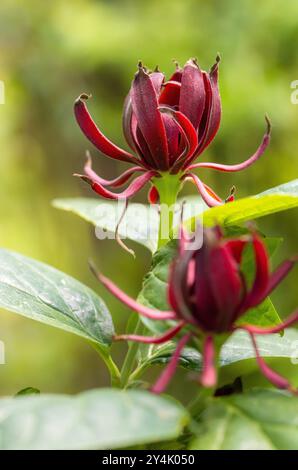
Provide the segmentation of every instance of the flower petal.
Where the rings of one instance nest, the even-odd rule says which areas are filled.
[[[143,136],[149,148],[157,168],[161,170],[167,170],[169,167],[168,149],[166,135],[164,124],[158,106],[157,96],[155,90],[153,82],[148,74],[144,71],[143,67],[139,67],[139,71],[136,75],[132,85],[131,93],[132,105],[133,111],[137,119],[138,125]]]
[[[195,129],[189,119],[183,114],[179,111],[176,111],[171,108],[163,106],[159,108],[163,115],[171,116],[177,125],[180,131],[184,138],[186,145],[179,157],[175,161],[173,166],[172,171],[176,170],[178,171],[180,167],[186,165],[187,160],[191,158],[197,147],[198,142],[197,138],[197,134]]]
[[[186,173],[188,174],[184,176],[188,176],[191,177],[197,188],[202,198],[206,204],[210,207],[218,206],[223,204],[223,201],[221,202],[216,198],[212,196],[206,187],[206,186],[198,177],[198,176],[192,173]]]
[[[149,189],[148,196],[148,200],[150,204],[155,204],[159,203],[159,194],[157,189],[154,185]]]
[[[228,331],[231,329],[235,316],[235,314],[242,298],[244,292],[243,280],[239,273],[239,266],[235,260],[228,247],[224,244],[218,244],[210,249],[208,273],[211,273],[209,281],[211,289],[216,306],[216,327],[217,331]]]
[[[192,334],[186,334],[180,339],[178,343],[175,351],[172,356],[170,361],[154,385],[151,389],[151,392],[158,394],[164,392],[175,372],[180,358],[181,353],[184,348],[189,340]]]
[[[139,163],[136,157],[115,145],[110,140],[105,137],[96,125],[92,119],[91,115],[90,115],[85,102],[89,97],[87,94],[81,94],[75,102],[74,109],[76,119],[81,129],[85,135],[93,144],[99,150],[107,156],[114,159],[122,161]]]
[[[218,130],[220,124],[221,114],[221,102],[218,85],[218,67],[220,59],[221,58],[217,57],[216,62],[211,69],[210,74],[203,73],[204,80],[206,93],[206,101],[205,110],[201,120],[201,123],[199,129],[199,145],[196,154],[197,155],[203,152],[205,148],[209,145],[215,136]]]
[[[127,306],[141,315],[145,317],[158,320],[162,320],[175,319],[176,317],[175,313],[171,311],[160,311],[144,306],[140,304],[130,297],[120,289],[111,281],[100,273],[92,263],[89,263],[91,270],[97,279],[118,299]]]
[[[240,171],[247,168],[257,161],[263,154],[268,146],[270,142],[270,123],[266,117],[268,128],[267,126],[267,131],[264,136],[261,144],[257,150],[250,158],[239,164],[232,165],[228,165],[209,162],[203,162],[194,164],[189,167],[189,170],[192,170],[196,168],[207,168],[216,170],[224,172],[235,172]]]
[[[155,171],[148,171],[140,176],[136,178],[131,183],[123,192],[119,193],[114,193],[104,187],[104,186],[84,175],[74,175],[79,177],[91,185],[92,188],[96,193],[105,198],[114,200],[127,199],[133,196],[144,187],[146,183],[150,181],[152,177],[157,175]]]
[[[185,324],[185,322],[181,321],[179,323],[168,330],[162,335],[157,337],[155,336],[149,337],[151,336],[146,336],[131,334],[116,335],[113,339],[117,341],[121,340],[139,342],[146,344],[160,344],[164,343],[168,341],[178,334],[178,332],[182,329]]]
[[[217,380],[217,372],[215,364],[215,350],[214,341],[212,336],[207,336],[204,341],[203,350],[203,370],[200,379],[201,384],[205,387],[210,388],[215,387]]]
[[[240,309],[239,313],[244,312],[248,309],[254,307],[260,303],[263,299],[268,287],[269,281],[269,260],[265,245],[259,237],[255,233],[253,236],[253,244],[255,259],[255,265],[256,269],[255,278],[251,289],[248,293]]]
[[[121,175],[114,179],[110,180],[104,179],[95,173],[95,172],[92,168],[92,160],[89,152],[86,152],[87,159],[86,163],[84,167],[84,173],[92,180],[103,186],[109,186],[113,188],[121,187],[124,184],[129,180],[131,176],[138,172],[144,172],[147,170],[139,166],[136,166],[124,171]]]
[[[181,86],[179,104],[179,109],[191,122],[196,129],[198,128],[203,114],[205,104],[206,96],[203,76],[202,72],[197,64],[194,60],[189,60],[184,67],[181,82]]]
[[[256,334],[271,334],[278,333],[291,326],[298,322],[298,311],[293,312],[288,318],[278,325],[277,325],[270,327],[264,328],[266,327],[260,327],[252,325],[241,325],[238,327],[233,328],[236,329],[242,329],[249,332],[249,333]]]
[[[178,108],[179,104],[180,93],[181,87],[181,83],[180,83],[176,81],[169,81],[164,84],[163,90],[160,95],[159,100],[159,104],[167,106],[176,107]]]
[[[294,389],[288,380],[280,375],[269,367],[264,360],[260,355],[256,341],[254,335],[250,334],[253,346],[255,350],[257,362],[262,373],[266,378],[270,382],[278,388],[284,390],[288,390],[296,394],[298,393],[298,391]]]

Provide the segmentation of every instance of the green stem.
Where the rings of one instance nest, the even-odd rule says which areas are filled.
[[[110,374],[111,386],[116,388],[120,388],[121,386],[120,374],[119,370],[117,366],[114,362],[110,354],[106,352],[97,344],[92,342],[91,344],[93,347],[98,353],[105,363],[108,369]]]
[[[169,241],[173,226],[173,221],[175,206],[177,200],[177,196],[179,192],[181,185],[180,179],[180,175],[173,175],[166,173],[160,177],[153,180],[153,184],[157,189],[159,194],[160,214],[159,224],[158,245],[158,249],[164,245]]]
[[[129,381],[130,377],[131,374],[136,361],[136,357],[138,352],[139,347],[139,343],[135,342],[129,342],[128,349],[121,371],[121,385],[124,389],[126,387]],[[134,332],[134,334],[138,334],[142,333],[143,328],[143,324],[141,323],[140,319],[138,319]]]

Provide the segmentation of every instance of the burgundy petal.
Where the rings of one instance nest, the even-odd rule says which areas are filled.
[[[263,154],[268,146],[270,142],[270,123],[271,122],[267,121],[268,127],[267,132],[264,136],[261,144],[257,150],[250,158],[239,164],[232,165],[228,165],[209,162],[203,162],[194,164],[189,167],[189,170],[192,170],[196,168],[207,168],[221,171],[226,172],[235,172],[240,171],[247,168],[257,161]]]
[[[260,302],[266,298],[277,286],[291,270],[296,262],[297,262],[297,258],[294,258],[290,260],[285,260],[284,262],[280,264],[278,268],[270,275],[269,280],[267,287],[268,288],[264,291],[263,296],[260,300]]]
[[[178,365],[181,353],[184,348],[189,340],[192,334],[186,334],[180,339],[178,343],[175,351],[166,367],[154,385],[151,389],[151,392],[158,394],[164,392],[166,388],[174,374]]]
[[[128,144],[131,148],[131,149],[135,151],[137,150],[133,136],[131,127],[132,125],[132,107],[130,93],[126,96],[124,103],[122,118],[122,125],[123,133]]]
[[[197,188],[202,198],[206,204],[210,207],[218,206],[223,204],[223,201],[219,200],[218,195],[216,199],[208,190],[210,188],[206,188],[206,186],[198,177],[198,176],[192,173],[188,173],[187,176],[191,177]]]
[[[103,135],[92,119],[89,113],[85,101],[90,97],[83,93],[75,102],[74,108],[76,119],[81,129],[85,135],[95,146],[99,150],[106,155],[110,157],[121,161],[132,162],[139,164],[139,161],[132,155],[114,144],[108,139]]]
[[[223,245],[219,244],[210,250],[209,261],[209,269],[211,274],[209,280],[214,300],[217,308],[217,331],[228,331],[232,326],[236,309],[239,305],[243,291],[243,281],[239,273],[239,266],[230,250],[225,244]]]
[[[196,129],[199,125],[203,114],[206,99],[204,81],[202,72],[194,60],[189,60],[184,67],[181,81],[181,85],[179,105],[179,109],[191,122]]]
[[[253,245],[255,257],[255,265],[256,269],[255,278],[251,289],[248,293],[241,307],[241,313],[259,304],[263,299],[268,287],[269,279],[269,261],[268,256],[265,245],[259,237],[254,233],[253,240]]]
[[[125,171],[118,177],[114,179],[110,180],[104,179],[95,173],[95,172],[92,168],[92,161],[89,152],[87,152],[87,160],[84,169],[85,174],[93,181],[103,186],[109,186],[115,188],[120,187],[124,184],[129,180],[131,176],[138,172],[145,172],[146,170],[139,166],[132,167]]]
[[[160,344],[164,343],[168,341],[178,334],[178,332],[182,329],[185,324],[185,322],[181,321],[179,323],[168,330],[163,334],[162,335],[157,337],[155,336],[149,337],[151,336],[145,336],[132,334],[116,335],[113,340],[123,340],[130,341],[139,342],[147,344]]]
[[[234,239],[227,241],[225,244],[226,247],[230,252],[234,258],[236,262],[240,265],[243,252],[243,251],[245,247],[249,242],[249,240],[247,239]]]
[[[133,196],[143,188],[147,182],[149,182],[153,176],[157,176],[155,171],[148,171],[140,176],[134,179],[130,185],[123,192],[119,193],[114,193],[105,188],[104,186],[93,180],[86,177],[81,179],[85,179],[91,186],[94,191],[101,196],[110,199],[118,200],[123,199],[127,199]]]
[[[199,135],[200,135],[198,151],[196,153],[197,155],[203,152],[203,151],[211,142],[215,136],[218,130],[220,124],[221,114],[221,102],[218,85],[218,69],[219,57],[216,62],[212,68],[209,74],[203,73],[204,80],[206,93],[206,104],[204,114],[202,118],[201,123],[199,130]]]
[[[131,92],[132,105],[133,111],[137,119],[138,125],[145,140],[150,150],[152,157],[156,163],[156,167],[162,170],[167,170],[169,166],[168,149],[165,128],[158,106],[157,98],[153,82],[141,66],[133,82]]]
[[[180,83],[176,81],[169,81],[164,84],[163,92],[162,90],[159,100],[159,104],[162,105],[174,107],[178,108],[180,95],[181,83]]]
[[[216,368],[215,363],[216,356],[215,351],[214,341],[212,336],[207,336],[204,341],[203,350],[203,370],[200,379],[201,384],[205,387],[210,388],[215,387],[217,380],[217,372]]]
[[[277,325],[270,327],[260,327],[252,325],[240,325],[239,327],[235,327],[235,329],[242,329],[248,331],[249,333],[256,334],[271,334],[278,333],[291,326],[298,322],[298,311],[293,312],[288,318],[278,325]]]
[[[193,126],[188,118],[183,114],[179,111],[176,111],[171,108],[167,107],[161,107],[159,108],[163,115],[167,115],[173,118],[181,132],[183,136],[186,143],[186,147],[183,150],[180,156],[175,160],[172,171],[177,170],[184,164],[186,164],[187,160],[191,158],[197,147],[197,134]]]
[[[298,391],[293,389],[293,388],[288,380],[273,370],[268,366],[264,360],[260,355],[256,341],[253,334],[250,334],[253,346],[255,350],[257,363],[262,373],[266,378],[266,379],[278,388],[281,389],[288,390],[295,393],[298,393]]]
[[[159,320],[175,319],[176,317],[175,313],[168,311],[161,311],[150,308],[140,304],[130,297],[116,286],[114,283],[97,271],[94,265],[90,263],[90,268],[97,279],[117,298],[128,307],[137,312],[141,315],[148,318]]]
[[[156,92],[157,98],[159,97],[161,90],[162,85],[164,81],[164,74],[158,71],[155,71],[149,74],[150,78],[152,81],[154,88]]]
[[[148,200],[150,204],[157,204],[159,201],[159,194],[157,189],[154,185],[149,189],[148,196]]]
[[[173,262],[170,268],[168,290],[167,294],[169,304],[177,314],[181,318],[191,323],[195,323],[190,307],[189,303],[187,302],[188,290],[187,280],[188,266],[189,262],[193,255],[193,253],[191,250],[187,250],[179,260]]]

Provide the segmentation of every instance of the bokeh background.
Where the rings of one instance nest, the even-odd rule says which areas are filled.
[[[0,137],[1,147],[0,170],[0,245],[46,262],[70,274],[94,288],[104,297],[113,313],[118,330],[123,330],[129,312],[97,285],[89,272],[86,260],[92,256],[106,273],[132,295],[136,295],[150,262],[149,254],[142,247],[136,247],[137,257],[135,262],[112,241],[97,241],[92,227],[73,215],[51,208],[51,200],[56,197],[92,196],[88,188],[72,177],[72,172],[82,170],[85,148],[92,150],[97,169],[108,178],[120,172],[123,165],[104,158],[89,146],[74,121],[72,109],[74,99],[82,92],[90,92],[94,95],[89,108],[107,135],[120,145],[124,145],[121,128],[122,104],[140,58],[149,68],[157,65],[169,75],[173,69],[172,58],[183,64],[189,57],[197,56],[203,69],[211,66],[218,50],[222,57],[220,84],[223,107],[222,125],[217,138],[204,155],[204,159],[230,163],[241,161],[255,151],[264,133],[264,113],[268,113],[273,123],[273,135],[271,147],[257,164],[242,174],[227,175],[204,170],[204,179],[224,196],[232,184],[236,184],[238,197],[253,194],[297,177],[298,107],[290,103],[291,82],[298,79],[298,0],[208,0],[71,0],[53,0],[46,2],[35,0],[0,0],[0,79],[5,82],[6,103],[0,106]],[[109,383],[102,361],[84,341],[71,335],[6,312],[0,312],[0,338],[6,345],[6,365],[0,365],[0,395],[13,394],[23,387],[34,386],[45,392],[74,392]],[[269,235],[284,236],[285,242],[275,261],[297,249],[297,212],[292,211],[263,219],[259,227]],[[297,303],[297,269],[273,297],[282,315],[288,314]],[[117,345],[114,351],[117,362],[121,362],[126,345]],[[138,199],[145,200],[145,193]]]

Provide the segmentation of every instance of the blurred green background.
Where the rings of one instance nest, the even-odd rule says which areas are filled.
[[[150,262],[149,254],[142,247],[136,247],[137,257],[135,262],[112,241],[99,242],[90,226],[74,216],[52,208],[50,204],[54,197],[92,196],[88,188],[72,177],[72,172],[82,170],[85,148],[92,150],[97,169],[103,176],[110,177],[120,173],[124,165],[104,158],[91,148],[74,121],[72,109],[74,99],[82,92],[91,92],[94,96],[89,108],[109,138],[124,146],[121,128],[122,104],[140,58],[149,68],[158,65],[168,75],[173,69],[172,59],[176,58],[182,65],[189,57],[198,56],[201,67],[210,68],[218,51],[222,54],[220,82],[223,107],[222,125],[216,139],[203,158],[226,163],[240,162],[254,152],[264,133],[264,113],[268,113],[273,123],[273,135],[271,147],[257,164],[243,173],[228,175],[204,170],[204,180],[224,197],[233,183],[237,188],[237,197],[253,194],[297,177],[297,129],[298,107],[290,103],[290,83],[298,77],[298,0],[208,0],[84,0],[53,0],[46,2],[35,0],[0,0],[0,79],[5,82],[6,104],[0,106],[0,137],[1,147],[0,170],[0,245],[49,263],[93,287],[104,297],[114,316],[118,331],[123,331],[129,313],[96,283],[89,272],[86,260],[92,256],[105,273],[132,295],[136,295]],[[0,338],[6,345],[6,365],[0,366],[0,395],[11,394],[26,386],[34,386],[45,392],[73,392],[109,383],[102,361],[83,340],[43,325],[6,312],[0,313]],[[285,243],[275,261],[297,249],[297,213],[293,211],[263,219],[259,227],[270,235],[284,236]],[[297,289],[298,273],[297,269],[273,297],[282,315],[287,315],[297,304]],[[114,347],[116,362],[120,362],[126,345]]]

